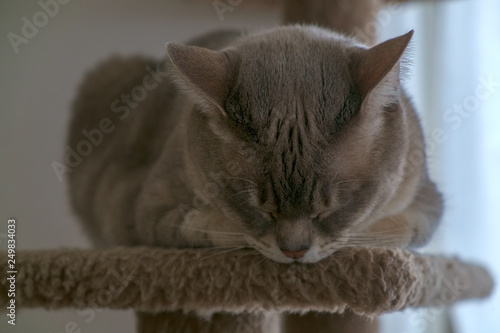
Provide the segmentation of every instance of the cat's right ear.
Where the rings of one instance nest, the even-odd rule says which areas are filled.
[[[222,115],[226,116],[223,106],[230,93],[230,91],[235,79],[237,66],[236,55],[227,50],[223,51],[215,51],[199,47],[170,43],[166,43],[167,55],[173,67],[177,81],[184,90],[194,97],[196,102],[206,109],[216,108],[220,111]]]

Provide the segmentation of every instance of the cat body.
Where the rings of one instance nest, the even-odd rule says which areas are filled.
[[[70,192],[73,206],[97,246],[142,245],[172,247],[252,247],[271,259],[280,262],[316,262],[343,246],[415,246],[425,243],[438,223],[442,208],[441,197],[427,175],[422,134],[417,116],[400,86],[400,59],[411,37],[410,33],[370,48],[330,31],[311,26],[288,26],[248,35],[233,31],[210,34],[184,45],[168,43],[165,63],[141,57],[114,58],[102,63],[86,77],[75,102],[68,146],[74,149],[105,121],[113,127],[70,174]]]

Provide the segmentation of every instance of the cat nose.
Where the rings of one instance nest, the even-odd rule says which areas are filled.
[[[301,250],[295,251],[290,251],[281,249],[281,250],[285,255],[286,256],[290,258],[297,259],[302,257],[309,249],[310,248],[306,248]]]

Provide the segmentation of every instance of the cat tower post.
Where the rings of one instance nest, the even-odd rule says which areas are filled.
[[[376,14],[386,1],[384,0],[310,0],[306,1],[300,0],[284,0],[284,15],[283,22],[286,24],[293,24],[297,23],[314,24],[334,30],[357,38],[362,42],[372,45],[375,44],[376,38],[375,24],[370,24],[376,22]]]
[[[376,18],[375,15],[383,5],[383,0],[311,0],[307,1],[299,0],[285,0],[284,5],[284,13],[283,22],[286,24],[304,23],[309,24],[315,24],[355,37],[361,41],[370,45],[375,44],[376,38],[376,31],[372,28],[376,25],[369,25],[370,22],[374,22]],[[310,313],[305,315],[289,315],[285,317],[284,322],[287,332],[303,332],[305,327],[309,327],[314,322],[316,326],[336,328],[335,331],[344,332],[377,332],[377,320],[368,321],[352,313],[347,313],[343,315],[333,314],[316,314]]]

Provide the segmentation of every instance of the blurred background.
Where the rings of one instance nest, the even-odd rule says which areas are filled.
[[[1,0],[0,5],[0,181],[0,249],[6,251],[7,218],[16,217],[18,250],[71,247],[86,248],[90,247],[68,204],[65,180],[60,181],[52,167],[53,161],[62,162],[71,104],[78,84],[87,70],[98,61],[112,54],[140,53],[161,58],[164,53],[164,43],[170,41],[180,42],[209,30],[230,27],[258,30],[279,25],[281,13],[279,7],[256,5],[254,0],[221,1],[231,7],[225,12],[217,11],[214,1],[168,1],[152,0],[62,1],[52,15],[41,15],[45,1],[27,1]],[[444,220],[430,245],[421,251],[452,256],[486,265],[498,282],[500,275],[500,120],[500,0],[429,1],[392,5],[381,11],[372,23],[379,29],[380,41],[415,29],[411,57],[412,63],[405,86],[421,116],[427,139],[431,173],[446,197],[446,212]],[[411,310],[382,316],[382,332],[412,333],[421,332],[446,332],[448,317],[456,333],[500,332],[500,293],[497,289],[492,297],[484,300],[459,303],[450,307],[437,303],[435,308]],[[95,309],[93,317],[76,310],[47,311],[43,310],[18,310],[15,328],[8,324],[5,316],[0,321],[0,332],[40,332],[55,333],[68,332],[68,327],[77,326],[69,332],[135,332],[134,312]],[[39,26],[34,29],[24,28],[26,21],[37,22]]]

